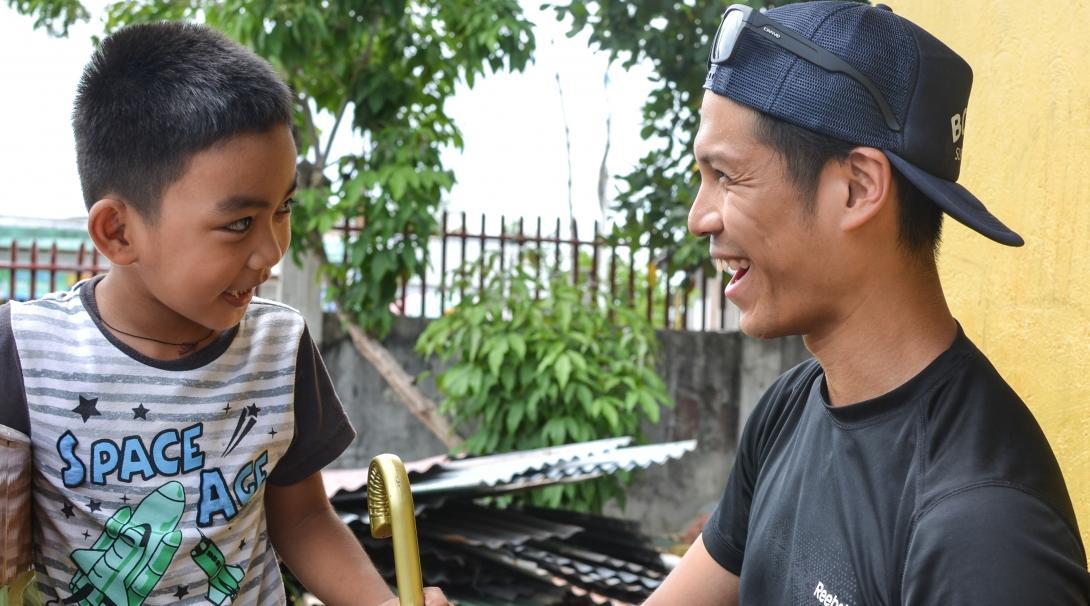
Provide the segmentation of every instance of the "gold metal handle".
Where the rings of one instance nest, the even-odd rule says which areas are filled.
[[[380,454],[372,459],[368,473],[368,508],[372,536],[378,539],[393,538],[393,545],[398,592],[401,606],[424,606],[423,585],[414,507],[407,474],[400,458],[392,454]]]

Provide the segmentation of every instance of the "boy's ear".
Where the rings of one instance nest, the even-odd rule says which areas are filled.
[[[882,151],[868,147],[857,147],[850,152],[844,163],[848,180],[848,195],[841,220],[841,227],[846,231],[852,231],[867,224],[884,209],[888,207],[893,185],[892,172],[888,159]]]
[[[87,226],[88,232],[96,248],[114,265],[120,266],[129,265],[137,260],[137,254],[132,242],[133,231],[136,226],[134,222],[140,220],[135,210],[119,199],[111,198],[102,198],[90,208]]]

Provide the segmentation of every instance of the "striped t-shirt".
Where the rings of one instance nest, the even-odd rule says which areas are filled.
[[[337,457],[355,437],[300,314],[278,303],[254,299],[239,325],[199,352],[175,361],[152,360],[124,344],[103,327],[94,301],[94,280],[35,301],[0,305],[0,425],[30,437],[32,455],[33,560],[42,599],[67,604],[284,604],[285,597],[277,559],[267,535],[263,503],[265,481],[287,486],[313,474]]]

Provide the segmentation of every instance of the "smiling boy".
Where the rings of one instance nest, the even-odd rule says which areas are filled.
[[[884,7],[852,2],[802,2],[761,12],[741,4],[725,10],[712,50],[694,149],[702,183],[689,213],[689,231],[708,240],[711,258],[732,276],[724,294],[739,308],[742,331],[761,338],[800,334],[814,358],[787,372],[765,393],[748,420],[719,505],[683,559],[646,604],[650,606],[1054,605],[1075,606],[1090,603],[1090,575],[1072,504],[1057,461],[1031,412],[964,332],[947,305],[936,262],[944,213],[1000,244],[1019,246],[1023,240],[958,183],[972,71],[967,63],[935,37]]]
[[[128,27],[105,39],[80,79],[73,120],[90,237],[112,264],[109,273],[43,299],[0,306],[0,439],[31,444],[34,564],[39,592],[53,603],[137,605],[187,603],[266,605],[286,602],[277,555],[326,605],[397,603],[357,541],[329,506],[319,472],[355,438],[304,321],[293,309],[253,297],[287,249],[296,176],[291,93],[266,62],[209,28],[175,22]],[[440,591],[427,590],[428,605],[446,604]]]

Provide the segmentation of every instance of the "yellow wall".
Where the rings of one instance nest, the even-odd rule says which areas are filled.
[[[1090,34],[1090,1],[1077,0],[1025,3],[1002,0],[907,0],[889,2],[895,11],[921,25],[965,58],[974,69],[974,85],[968,109],[961,182],[1003,220],[1025,238],[1027,245],[1017,250],[998,245],[947,218],[940,268],[949,302],[965,329],[1028,404],[1047,435],[1061,465],[1078,516],[1084,542],[1090,549]]]

